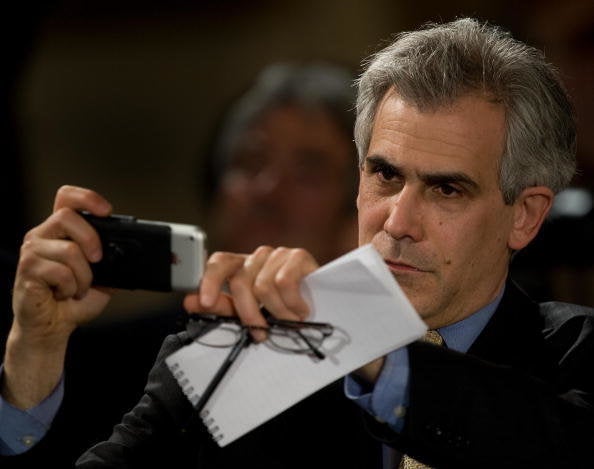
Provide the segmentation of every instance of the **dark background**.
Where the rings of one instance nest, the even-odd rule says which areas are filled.
[[[111,199],[117,211],[144,218],[201,223],[203,210],[196,186],[209,137],[226,104],[243,89],[258,70],[271,61],[325,59],[336,61],[358,72],[362,59],[377,49],[394,33],[429,21],[471,15],[503,25],[519,37],[544,48],[551,60],[560,67],[576,100],[580,122],[580,174],[575,185],[593,187],[594,162],[593,125],[594,2],[588,0],[550,1],[491,1],[300,0],[273,1],[267,0],[117,0],[12,1],[3,6],[3,65],[1,93],[2,164],[0,187],[4,211],[1,234],[2,248],[14,257],[24,231],[42,220],[50,211],[55,190],[64,183],[92,187]],[[119,311],[167,301],[170,295],[137,293],[119,295],[110,308]],[[555,294],[564,299],[593,303],[594,284],[589,279],[576,295],[572,280]],[[592,259],[589,233],[578,251],[582,259]],[[557,257],[565,258],[565,247],[576,243],[559,241]],[[590,261],[581,266],[584,276],[593,275]]]

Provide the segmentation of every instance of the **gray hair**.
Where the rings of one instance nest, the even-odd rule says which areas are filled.
[[[556,193],[565,188],[570,182],[575,171],[576,129],[573,107],[555,68],[546,61],[542,52],[515,39],[499,28],[470,18],[463,18],[446,24],[429,24],[421,30],[399,33],[391,44],[369,58],[365,63],[366,69],[358,80],[357,115],[355,126],[355,140],[361,165],[368,151],[376,112],[379,103],[389,89],[394,88],[400,97],[422,111],[447,106],[466,94],[476,92],[503,104],[506,115],[506,139],[504,152],[501,159],[499,184],[505,203],[511,204],[525,188],[540,185],[547,186]]]

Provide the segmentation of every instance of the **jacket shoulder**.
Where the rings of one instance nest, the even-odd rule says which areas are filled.
[[[574,328],[583,329],[587,332],[591,332],[594,328],[594,308],[570,303],[549,301],[551,302],[544,302],[539,304],[539,310],[544,322],[544,328],[545,332],[553,332],[561,328]]]

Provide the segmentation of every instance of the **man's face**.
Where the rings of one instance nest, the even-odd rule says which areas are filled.
[[[469,95],[458,100],[453,105],[433,111],[422,112],[404,102],[392,89],[386,95],[378,107],[368,153],[361,169],[358,201],[359,217],[359,244],[372,243],[378,250],[413,305],[431,328],[439,327],[462,319],[493,300],[504,283],[510,254],[508,242],[513,223],[513,208],[504,204],[498,184],[498,164],[503,151],[505,131],[504,108],[481,97]]]
[[[326,113],[318,110],[305,110],[291,105],[270,110],[248,128],[242,137],[222,180],[221,188],[217,196],[214,237],[220,249],[241,252],[250,252],[261,244],[294,247],[300,246],[310,250],[322,263],[357,245],[355,215],[347,209],[355,188],[349,189],[349,184],[355,184],[353,165],[356,158],[352,142],[348,137]],[[340,243],[343,228],[347,237],[345,244]]]

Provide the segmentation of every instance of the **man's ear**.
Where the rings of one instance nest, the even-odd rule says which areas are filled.
[[[527,245],[534,239],[543,223],[553,203],[554,193],[548,187],[540,186],[525,188],[513,204],[514,214],[513,226],[509,236],[508,243],[509,248],[513,250],[518,250],[523,248]]]
[[[361,186],[361,182],[363,178],[363,167],[360,163],[359,168],[359,184],[356,197],[356,207],[358,212],[360,206],[360,204],[359,206],[360,200],[360,194]]]

